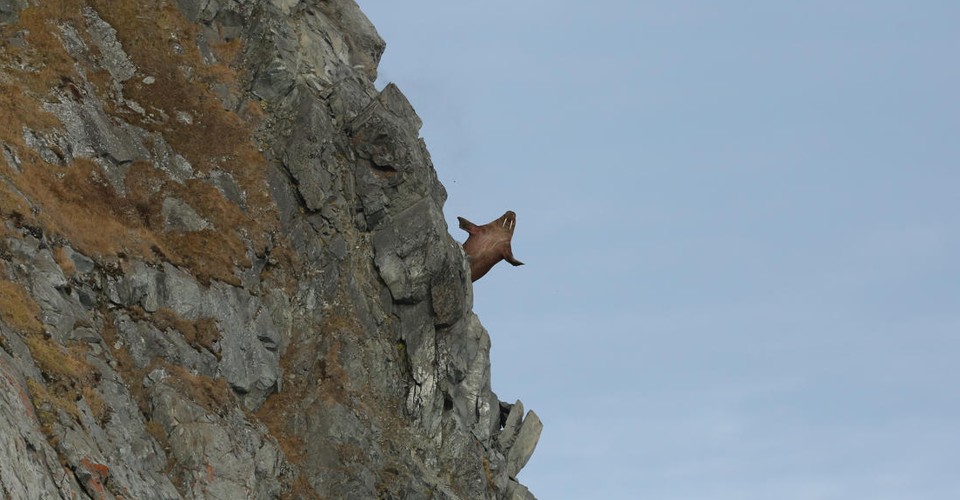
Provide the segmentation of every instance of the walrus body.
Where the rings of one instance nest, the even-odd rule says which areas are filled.
[[[470,234],[462,246],[470,258],[471,280],[476,281],[482,277],[497,263],[504,260],[515,266],[524,265],[512,255],[511,241],[516,223],[516,214],[508,210],[503,216],[483,226],[479,226],[461,217],[458,217],[459,227]]]

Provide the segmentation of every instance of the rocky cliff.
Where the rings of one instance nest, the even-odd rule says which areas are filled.
[[[462,248],[450,236],[441,211],[446,195],[419,134],[420,120],[397,86],[377,91],[373,83],[384,43],[353,0],[0,0],[0,486],[4,498],[533,498],[515,478],[532,453],[542,426],[534,413],[500,401],[490,389],[489,336],[471,310],[472,288]]]

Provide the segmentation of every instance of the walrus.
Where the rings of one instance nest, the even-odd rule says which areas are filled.
[[[466,231],[469,235],[462,247],[470,258],[471,281],[475,282],[482,277],[496,264],[502,260],[505,260],[514,266],[524,265],[512,255],[511,241],[516,223],[516,214],[512,211],[507,211],[503,216],[481,227],[461,217],[457,217],[460,228]]]

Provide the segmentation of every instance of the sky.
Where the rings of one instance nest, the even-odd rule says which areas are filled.
[[[396,82],[423,120],[422,134],[449,195],[444,211],[452,236],[463,242],[456,215],[483,224],[512,209],[518,216],[512,251],[526,266],[499,265],[474,285],[474,309],[491,335],[493,389],[503,401],[522,400],[545,424],[537,450],[518,478],[540,499],[754,500],[960,499],[960,200],[960,1],[768,1],[640,0],[479,2],[358,0],[387,43],[377,86]]]

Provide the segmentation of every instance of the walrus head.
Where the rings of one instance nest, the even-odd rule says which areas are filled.
[[[516,214],[512,211],[507,211],[505,214],[496,220],[493,229],[500,231],[507,232],[511,235],[513,234],[516,224]]]
[[[464,250],[470,258],[471,276],[472,281],[475,281],[484,275],[497,263],[501,260],[505,260],[515,266],[523,265],[512,253],[511,241],[516,225],[516,214],[512,211],[507,211],[503,216],[483,226],[479,226],[461,217],[458,218],[460,228],[466,231],[470,235],[463,245]]]

